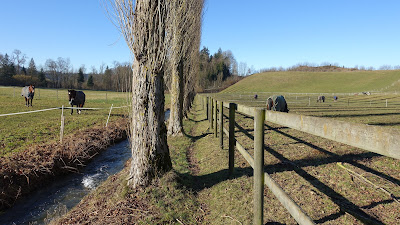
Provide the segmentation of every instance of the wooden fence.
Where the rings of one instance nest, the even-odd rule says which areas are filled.
[[[277,124],[342,143],[376,153],[397,159],[400,159],[400,131],[395,129],[382,127],[351,123],[329,119],[270,111],[266,111],[264,108],[250,107],[238,104],[219,101],[212,96],[201,96],[203,106],[206,110],[207,119],[210,124],[210,128],[214,130],[215,137],[219,134],[220,145],[223,147],[223,134],[227,135],[229,142],[229,174],[232,175],[234,167],[234,148],[235,146],[254,170],[254,213],[253,224],[263,224],[263,201],[264,185],[267,185],[273,193],[299,224],[315,224],[313,221],[283,190],[267,173],[264,173],[264,123],[268,121]],[[240,143],[235,140],[234,128],[235,124],[235,112],[237,112],[254,117],[254,159]],[[229,128],[225,130],[223,122],[223,114],[224,108],[229,109]]]

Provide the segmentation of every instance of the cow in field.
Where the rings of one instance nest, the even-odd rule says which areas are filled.
[[[318,96],[317,101],[318,102],[325,102],[325,96]]]
[[[270,110],[282,112],[289,112],[289,111],[285,98],[281,95],[273,95],[268,98],[267,101],[266,106],[267,104],[267,110]]]
[[[21,95],[25,98],[25,102],[27,107],[32,106],[34,105],[32,105],[35,89],[36,88],[32,85],[28,86],[26,86],[22,88]]]
[[[81,91],[72,90],[68,90],[68,92],[69,102],[72,108],[75,104],[78,107],[82,108],[84,106],[85,100],[85,94]],[[77,110],[78,115],[79,114],[81,113],[81,109]],[[71,109],[71,116],[73,113],[73,109]]]

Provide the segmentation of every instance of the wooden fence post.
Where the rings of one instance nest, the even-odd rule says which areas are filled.
[[[213,105],[214,101],[211,97],[210,99],[210,128],[212,131],[213,127],[213,117],[214,103]]]
[[[204,110],[204,106],[205,104],[204,99],[205,98],[201,97],[202,109],[203,110]]]
[[[253,224],[258,225],[263,225],[263,208],[264,186],[264,131],[265,109],[255,109],[254,128],[254,177],[254,219]]]
[[[208,97],[205,98],[206,106],[206,119],[209,120],[209,106]]]
[[[236,104],[234,103],[230,103],[229,106],[229,176],[231,176],[233,175],[234,163],[234,156],[235,138],[234,132],[235,126],[235,112]]]
[[[62,107],[61,120],[60,135],[60,142],[62,145],[63,141],[64,125],[65,118],[63,114],[64,108],[63,104]]]
[[[222,150],[223,148],[223,103],[224,102],[220,101],[219,110],[219,125],[220,141],[220,146]]]
[[[217,112],[217,107],[218,109],[217,104],[217,100],[214,100],[214,135],[216,139],[217,137],[217,132],[218,134],[217,125],[217,117],[218,119]]]
[[[109,121],[110,115],[113,107],[113,103],[110,108],[109,114],[107,119],[106,126],[107,127]]]

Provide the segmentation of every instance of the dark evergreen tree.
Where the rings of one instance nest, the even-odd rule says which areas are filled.
[[[78,77],[77,80],[78,84],[82,84],[84,81],[84,76],[82,68],[80,68],[78,73]]]
[[[28,69],[27,74],[31,76],[32,78],[32,76],[36,76],[37,74],[37,69],[34,61],[33,58],[31,58]]]
[[[43,68],[42,68],[38,75],[38,77],[40,84],[38,85],[45,87],[47,87],[47,82]]]
[[[107,66],[104,73],[103,78],[103,85],[106,90],[111,90],[112,86],[112,70]]]
[[[89,87],[93,87],[94,86],[93,75],[90,75],[87,82],[87,86]]]
[[[2,84],[10,84],[11,81],[12,83],[12,78],[15,74],[16,76],[16,69],[14,64],[7,54],[4,54],[6,55],[2,58],[1,63],[0,80]]]

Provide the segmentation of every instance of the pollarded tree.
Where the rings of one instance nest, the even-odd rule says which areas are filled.
[[[131,137],[132,159],[128,184],[134,188],[148,185],[153,178],[171,169],[172,165],[167,143],[166,128],[164,121],[164,64],[166,56],[166,44],[165,40],[166,32],[166,24],[167,12],[166,1],[162,0],[138,0],[134,3],[130,0],[115,0],[112,5],[114,11],[117,17],[118,24],[132,53],[134,54],[132,88],[131,129]]]
[[[169,64],[171,71],[171,87],[170,91],[171,97],[170,118],[169,119],[168,134],[173,136],[182,135],[183,127],[182,123],[184,100],[188,92],[185,88],[185,84],[188,79],[188,69],[184,75],[184,67],[191,67],[190,53],[193,46],[198,48],[198,45],[192,41],[197,40],[196,36],[200,34],[201,27],[199,23],[203,6],[203,0],[171,0],[169,5],[170,13],[168,24],[168,28],[170,48],[170,57]]]
[[[199,53],[201,33],[202,16],[203,14],[202,12],[204,4],[204,0],[191,0],[192,9],[191,12],[192,17],[190,29],[188,33],[191,36],[187,38],[189,42],[186,54],[185,61],[188,61],[184,65],[185,76],[184,83],[183,115],[186,118],[189,111],[191,106],[195,96],[196,75],[198,77],[200,64],[199,63]]]

